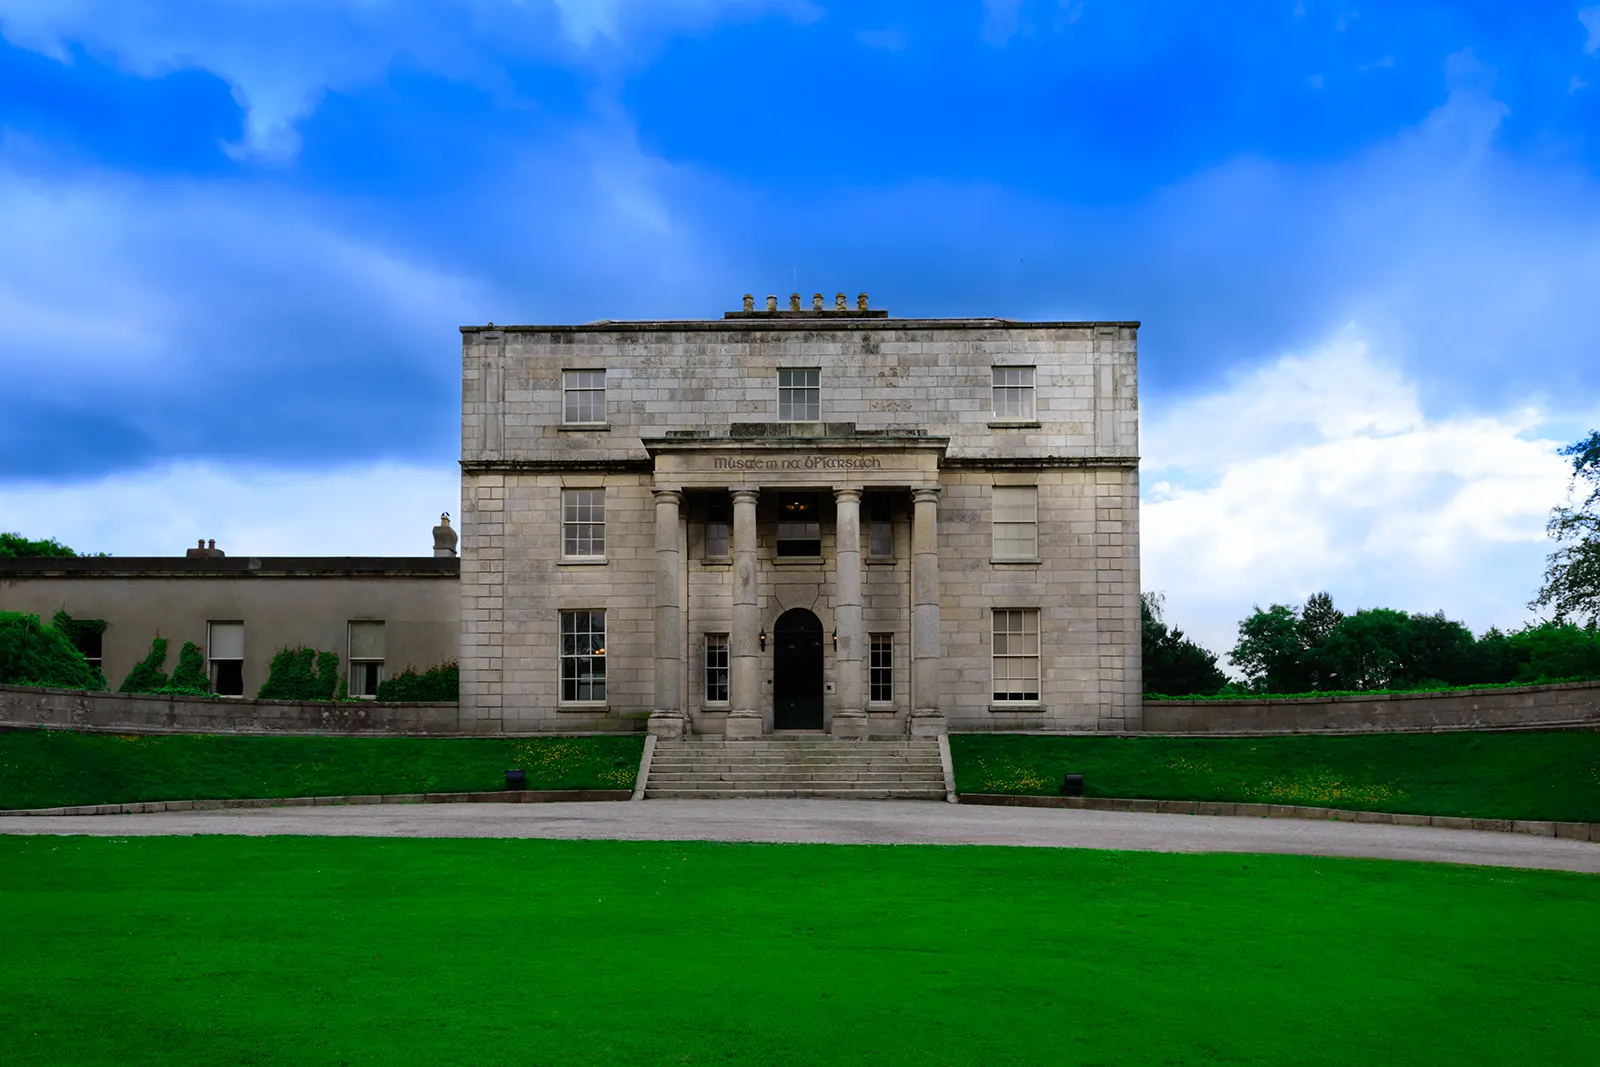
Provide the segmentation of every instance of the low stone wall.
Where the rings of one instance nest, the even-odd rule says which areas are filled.
[[[0,725],[84,729],[121,729],[169,732],[278,734],[451,735],[461,733],[457,703],[310,702],[221,698],[193,698],[36,688],[0,685]]]
[[[1508,728],[1590,723],[1600,729],[1600,681],[1450,692],[1271,700],[1209,701],[1146,701],[1143,705],[1143,728],[1146,733],[1179,734],[1371,732]]]

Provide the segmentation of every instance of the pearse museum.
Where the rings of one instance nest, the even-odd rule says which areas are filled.
[[[675,736],[753,737],[780,731],[824,731],[846,739],[957,731],[1141,729],[1136,323],[892,318],[840,293],[833,308],[752,304],[714,321],[604,322],[573,326],[463,327],[461,558],[447,521],[436,529],[432,558],[232,558],[205,544],[178,558],[0,559],[0,608],[105,620],[110,625],[86,652],[116,685],[160,636],[201,646],[217,693],[254,695],[277,648],[303,645],[340,652],[352,696],[372,696],[383,677],[460,657],[460,729],[480,733],[639,731]]]
[[[861,296],[852,310],[841,293],[834,309],[753,307],[710,321],[602,322],[580,326],[463,327],[461,643],[461,720],[484,732],[635,730],[642,719],[657,736],[720,735],[736,738],[807,729],[855,738],[970,730],[1140,729],[1136,323],[889,318]]]

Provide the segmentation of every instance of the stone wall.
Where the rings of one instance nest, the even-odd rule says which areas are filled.
[[[1315,699],[1224,701],[1149,701],[1144,703],[1145,732],[1181,734],[1362,732],[1515,727],[1587,722],[1600,728],[1600,682],[1576,683],[1456,692],[1334,697]]]
[[[458,705],[453,703],[298,702],[219,698],[189,699],[150,695],[33,688],[0,685],[0,725],[212,733],[302,734],[449,735],[460,733]]]

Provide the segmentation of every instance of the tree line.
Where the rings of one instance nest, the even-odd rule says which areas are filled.
[[[1559,544],[1549,557],[1541,587],[1529,607],[1550,609],[1552,618],[1507,633],[1493,628],[1480,636],[1440,612],[1429,615],[1374,607],[1347,615],[1335,607],[1328,592],[1313,595],[1303,605],[1273,604],[1263,611],[1259,606],[1239,624],[1238,639],[1226,658],[1245,677],[1242,682],[1230,681],[1217,664],[1217,656],[1166,625],[1161,596],[1147,593],[1142,599],[1144,684],[1145,695],[1210,696],[1410,690],[1497,684],[1528,684],[1600,678],[1600,440],[1600,431],[1561,450],[1572,462],[1576,502],[1552,510],[1546,533]]]

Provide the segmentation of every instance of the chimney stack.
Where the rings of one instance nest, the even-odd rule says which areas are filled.
[[[438,557],[455,557],[457,554],[458,534],[451,528],[448,512],[441,514],[440,525],[433,528],[434,548],[433,556]]]

